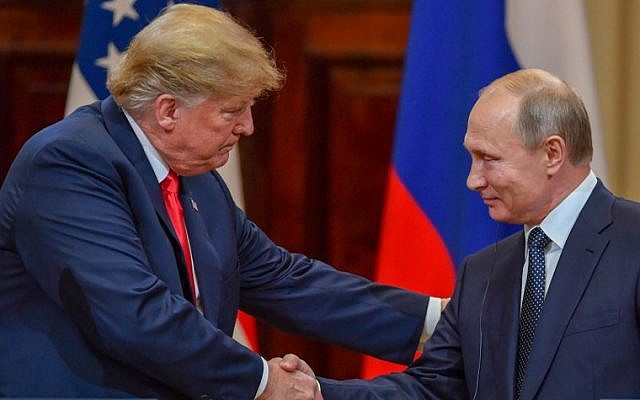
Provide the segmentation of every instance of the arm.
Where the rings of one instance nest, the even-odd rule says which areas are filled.
[[[463,360],[458,327],[465,267],[459,273],[454,294],[432,336],[426,345],[422,356],[412,364],[404,372],[385,375],[371,380],[352,380],[342,381],[320,378],[323,397],[328,400],[375,400],[464,399],[468,398],[463,366]]]
[[[240,266],[242,275],[241,298],[241,308],[285,330],[343,346],[392,361],[408,363],[413,358],[424,324],[428,297],[396,288],[372,283],[362,277],[339,271],[320,261],[310,259],[299,254],[290,253],[272,243],[264,234],[238,210],[237,223]],[[377,336],[371,332],[381,332]]]

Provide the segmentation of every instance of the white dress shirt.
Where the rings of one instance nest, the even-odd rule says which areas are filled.
[[[545,217],[539,226],[552,241],[545,250],[545,297],[556,269],[561,254],[570,233],[582,209],[586,203],[597,183],[597,179],[592,170],[579,186],[572,192]],[[528,255],[527,242],[530,231],[536,226],[532,226],[524,225],[525,241],[525,260],[522,272],[521,297],[521,306],[525,287],[528,269]]]

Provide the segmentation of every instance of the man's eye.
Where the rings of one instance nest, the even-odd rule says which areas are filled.
[[[235,119],[241,114],[244,109],[245,108],[233,108],[235,109],[222,110],[222,116],[225,120],[229,120],[230,121]]]

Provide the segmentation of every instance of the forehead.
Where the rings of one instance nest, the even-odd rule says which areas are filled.
[[[209,107],[220,108],[230,108],[244,106],[248,105],[253,104],[254,100],[253,97],[245,96],[233,96],[217,97],[213,96],[206,99],[204,103]]]
[[[505,143],[515,141],[521,141],[519,137],[513,133],[514,124],[516,120],[519,104],[518,99],[511,95],[503,94],[491,94],[480,98],[476,103],[471,111],[468,121],[467,131],[465,135],[464,144],[467,149],[472,150],[477,146],[487,143]]]

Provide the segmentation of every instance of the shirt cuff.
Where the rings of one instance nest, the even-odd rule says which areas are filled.
[[[430,296],[427,311],[425,318],[424,328],[419,342],[417,351],[422,351],[425,343],[431,337],[440,318],[441,312],[442,302],[441,298]]]
[[[261,357],[263,364],[263,370],[262,377],[255,396],[254,399],[255,399],[262,395],[267,386],[269,375],[269,371],[267,361],[263,358]]]

